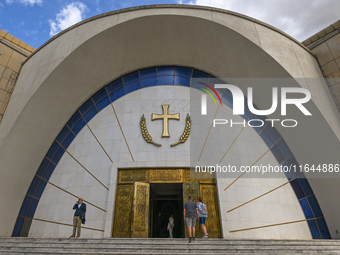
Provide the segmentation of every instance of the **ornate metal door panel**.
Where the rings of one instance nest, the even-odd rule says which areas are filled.
[[[154,170],[150,170],[150,174],[149,181],[151,183],[182,183],[183,181],[183,170],[181,169],[156,169]]]
[[[188,196],[192,196],[192,198],[194,202],[198,200],[197,199],[199,195],[200,190],[199,189],[199,183],[197,182],[193,182],[189,183],[183,183],[183,204],[185,204],[188,200]]]
[[[136,182],[134,183],[133,206],[132,214],[131,233],[131,237],[146,238],[148,237],[149,217],[149,204],[150,188],[150,184],[148,183],[144,183]]]
[[[188,200],[188,196],[192,196],[193,201],[196,203],[199,196],[199,191],[200,191],[198,182],[193,182],[189,183],[183,183],[183,206]],[[199,225],[197,221],[196,223],[196,237],[203,237],[203,235],[201,232],[200,226]],[[185,236],[186,238],[189,237],[188,233],[188,229],[186,223],[187,222],[184,222],[185,232]]]
[[[131,233],[131,214],[132,210],[133,192],[133,186],[132,184],[130,185],[118,185],[117,188],[115,207],[114,223],[114,227],[113,236],[116,237],[130,237]]]
[[[206,225],[207,231],[209,235],[209,238],[220,238],[221,236],[220,225],[219,216],[218,203],[216,189],[216,185],[202,184],[200,186],[200,195],[202,198],[204,203],[206,204],[208,213],[208,218],[205,225]]]

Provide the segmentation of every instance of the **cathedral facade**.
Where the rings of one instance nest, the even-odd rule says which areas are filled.
[[[339,238],[340,220],[336,213],[340,210],[339,182],[340,120],[336,98],[324,77],[320,64],[312,51],[282,32],[266,24],[240,14],[214,8],[179,5],[157,5],[131,8],[106,13],[81,22],[61,32],[27,57],[21,68],[12,95],[0,124],[1,222],[0,236],[57,237],[69,237],[72,229],[72,207],[78,197],[83,197],[87,206],[86,223],[83,227],[82,236],[91,238],[116,237],[155,237],[154,218],[160,212],[165,222],[160,237],[166,237],[166,220],[173,213],[175,221],[174,236],[187,237],[183,217],[183,205],[190,194],[195,199],[201,196],[208,209],[207,229],[211,238],[280,239],[322,239]],[[300,108],[289,104],[285,115],[279,109],[266,117],[253,112],[269,109],[273,104],[273,87],[277,88],[278,101],[286,88],[304,89],[310,92],[311,98]],[[236,86],[243,92],[245,104],[243,114],[235,114],[235,94],[222,86],[228,84]],[[326,163],[326,171],[315,172],[310,169]],[[301,110],[304,106],[312,116],[306,116]],[[246,169],[263,169],[259,172],[251,172]],[[270,173],[262,168],[280,170]],[[248,86],[253,88],[253,94],[249,94]]]

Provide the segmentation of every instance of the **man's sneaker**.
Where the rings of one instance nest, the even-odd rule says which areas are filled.
[[[193,241],[195,241],[195,237],[193,237]]]
[[[205,237],[204,235],[202,239],[207,239],[208,237],[206,234]]]
[[[189,243],[191,243],[192,239],[192,237],[189,237]]]

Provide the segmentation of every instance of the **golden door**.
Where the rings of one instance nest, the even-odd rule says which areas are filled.
[[[150,184],[148,183],[135,182],[134,185],[133,203],[131,223],[131,237],[138,238],[148,238],[149,218],[149,204],[150,188]]]
[[[200,193],[199,187],[199,183],[197,182],[192,182],[188,183],[183,183],[183,206],[188,201],[188,197],[191,196],[193,201],[193,202],[197,203],[197,199],[199,196],[199,191]],[[203,237],[203,233],[197,221],[196,223],[195,233],[195,237]],[[189,236],[187,225],[186,221],[184,221],[185,233],[185,237],[188,238]]]
[[[114,227],[113,236],[116,237],[130,237],[131,233],[131,217],[132,207],[133,191],[134,187],[131,183],[127,185],[118,185],[117,188],[115,208],[114,223]]]
[[[220,224],[219,218],[218,203],[216,190],[216,186],[215,185],[207,184],[201,184],[200,187],[200,195],[202,198],[204,204],[206,204],[208,215],[205,226],[206,226],[209,238],[219,238],[221,237]]]

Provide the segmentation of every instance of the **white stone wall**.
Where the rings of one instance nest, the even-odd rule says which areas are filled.
[[[112,232],[118,168],[160,167],[187,167],[198,162],[194,154],[190,155],[190,139],[196,139],[201,146],[198,151],[202,150],[206,134],[202,128],[201,136],[193,130],[186,143],[170,148],[170,144],[177,142],[185,127],[185,118],[188,113],[198,109],[190,109],[189,98],[194,94],[202,94],[198,90],[177,86],[159,86],[137,90],[112,103],[126,139],[125,141],[112,107],[108,106],[95,116],[76,137],[58,164],[41,198],[29,233],[29,237],[68,237],[72,231],[73,205],[79,195],[87,202],[87,221],[81,237],[111,237]],[[223,190],[237,178],[219,178],[217,183],[223,238],[310,239],[311,235],[306,221],[270,227],[263,227],[267,225],[287,223],[306,219],[297,199],[289,183],[276,190],[230,212],[228,211],[282,185],[288,180],[283,175],[275,178],[254,178],[240,177],[228,190]],[[266,145],[256,131],[246,126],[221,163],[237,165],[252,164],[268,150]],[[224,126],[211,132],[203,151],[200,163],[205,163],[205,157],[211,158],[211,151],[219,151],[223,156],[242,129],[240,127],[226,130]],[[170,104],[169,113],[180,113],[180,121],[170,119],[170,138],[161,138],[162,130],[162,120],[151,121],[151,113],[162,113],[162,104]],[[140,120],[143,113],[145,117],[148,130],[154,141],[163,145],[159,147],[146,143],[141,134]],[[255,164],[267,163],[279,165],[273,155],[269,152]],[[231,116],[231,109],[224,105],[219,109],[217,117]],[[216,111],[216,107],[209,100],[209,111]],[[231,232],[248,228],[257,228],[253,230]]]

